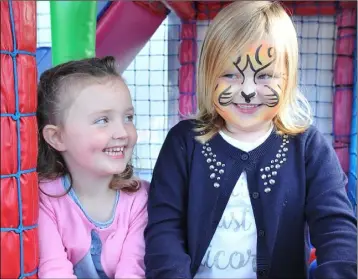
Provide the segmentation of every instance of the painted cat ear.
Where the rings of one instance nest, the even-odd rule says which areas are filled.
[[[262,62],[260,60],[260,56],[259,58],[260,54],[260,49],[262,48],[262,44],[256,49],[255,54],[255,58],[256,62],[260,65],[262,65]]]
[[[236,61],[235,63],[234,61],[234,65],[238,65],[241,61],[241,56],[239,56]]]

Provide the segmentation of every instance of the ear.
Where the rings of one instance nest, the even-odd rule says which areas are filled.
[[[65,151],[66,149],[65,145],[62,139],[61,131],[59,127],[54,125],[46,125],[42,131],[44,139],[45,139],[48,144],[58,151]]]

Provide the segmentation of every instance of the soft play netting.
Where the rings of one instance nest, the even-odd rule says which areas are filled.
[[[51,46],[37,48],[36,1],[1,1],[1,265],[0,278],[36,278],[38,259],[37,221],[38,215],[38,190],[36,168],[37,145],[36,110],[36,85],[39,74],[49,67],[68,60],[94,56],[112,55],[116,57],[132,92],[137,112],[139,137],[149,140],[139,140],[137,150],[145,169],[151,170],[163,138],[170,127],[181,118],[196,111],[195,76],[198,53],[205,31],[210,21],[227,2],[213,1],[162,1],[117,1],[113,2],[79,1],[51,1]],[[306,88],[308,98],[314,109],[315,123],[333,144],[343,168],[349,179],[347,193],[356,211],[357,160],[356,29],[357,12],[355,1],[283,1],[292,16],[297,27],[300,45],[300,86]],[[165,52],[153,54],[147,47],[148,43],[158,43],[150,38],[164,23],[167,28],[166,38],[161,41],[165,46]],[[153,103],[162,103],[171,108],[165,115],[159,115],[156,107],[143,112],[140,106],[141,93],[152,108]],[[153,57],[165,58],[165,72],[157,69],[158,62],[142,62],[144,57],[151,61]],[[154,151],[149,151],[149,155],[140,151],[154,146],[155,136],[159,131],[163,136],[158,141]],[[141,127],[143,117],[157,119],[147,127]],[[156,84],[151,76],[156,76],[159,72],[162,76],[162,84]],[[164,91],[165,97],[153,97],[159,89]],[[138,77],[145,74],[146,83]],[[310,261],[315,258],[313,249]],[[142,94],[143,90],[151,93]],[[144,48],[148,53],[142,54]]]

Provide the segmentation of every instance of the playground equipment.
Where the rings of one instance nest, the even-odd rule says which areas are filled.
[[[197,30],[202,22],[210,21],[227,2],[213,1],[165,1],[165,5],[159,1],[142,2],[138,1],[118,1],[105,3],[99,12],[96,12],[96,1],[51,1],[52,39],[52,61],[48,61],[49,49],[36,50],[36,1],[1,1],[1,170],[1,278],[36,278],[36,270],[38,263],[38,244],[36,227],[38,211],[38,194],[36,168],[37,145],[36,124],[36,95],[37,69],[40,73],[51,64],[57,64],[72,59],[95,56],[114,55],[124,71],[169,13],[175,13],[180,18],[179,63],[179,108],[181,115],[187,115],[196,111],[195,76],[199,38]],[[349,175],[348,195],[353,205],[356,206],[357,167],[357,156],[356,57],[356,18],[357,14],[355,2],[341,1],[290,1],[284,4],[293,16],[322,16],[335,15],[337,31],[335,39],[335,57],[333,101],[333,144],[344,170]],[[35,59],[36,53],[38,58],[38,70]],[[310,259],[314,262],[314,253]]]

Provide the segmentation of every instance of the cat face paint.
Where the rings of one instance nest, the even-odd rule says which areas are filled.
[[[276,55],[274,47],[266,43],[260,43],[252,46],[248,51],[232,60],[228,62],[224,74],[219,79],[214,94],[214,102],[217,112],[224,118],[227,123],[244,128],[253,128],[267,121],[271,121],[278,112],[284,81],[285,69],[283,65],[278,65],[276,61]]]

